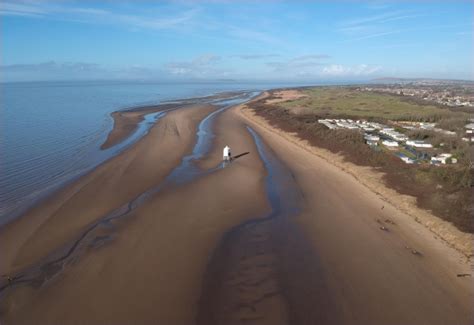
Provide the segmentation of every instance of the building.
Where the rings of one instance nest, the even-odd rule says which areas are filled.
[[[389,137],[397,141],[404,141],[408,139],[409,138],[405,135],[401,133],[396,131],[392,128],[385,128],[381,130],[380,133]]]
[[[371,146],[378,146],[378,142],[380,139],[380,137],[379,136],[366,133],[364,134],[364,138],[367,144]]]
[[[398,147],[398,142],[390,140],[384,140],[383,139],[382,144],[388,147]]]
[[[474,123],[470,123],[466,125],[465,126],[466,129],[474,130]]]
[[[331,129],[336,129],[339,127],[333,123],[332,124],[332,120],[324,119],[319,119],[318,121],[319,123],[324,125],[330,129],[333,130]]]
[[[448,153],[442,153],[435,156],[434,155],[431,159],[431,164],[437,165],[442,164],[446,164],[450,163],[454,164],[457,163],[457,159],[452,157],[452,154]]]
[[[380,139],[380,137],[376,135],[365,133],[364,135],[364,139],[368,141],[379,141]]]
[[[417,140],[407,140],[406,143],[407,145],[419,148],[432,148],[433,146],[429,143],[423,142],[425,141]]]

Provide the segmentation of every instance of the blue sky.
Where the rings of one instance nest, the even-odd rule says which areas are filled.
[[[5,81],[77,79],[143,79],[147,80],[218,79],[302,81],[335,80],[365,80],[381,77],[409,77],[474,79],[473,50],[473,1],[401,1],[397,2],[383,1],[326,1],[171,1],[43,1],[39,0],[17,1],[2,0],[0,4],[1,34],[0,79]]]

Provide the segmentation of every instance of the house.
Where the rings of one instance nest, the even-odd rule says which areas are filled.
[[[407,140],[406,143],[407,145],[419,148],[432,148],[433,146],[429,143],[425,143],[424,141],[418,140]]]
[[[398,147],[398,142],[390,140],[384,140],[383,139],[382,144],[388,147]]]
[[[419,125],[421,129],[430,130],[434,128],[435,127],[435,123],[429,123],[421,122]]]
[[[448,153],[442,153],[435,156],[434,155],[431,159],[431,164],[437,165],[441,164],[454,163],[452,164],[457,163],[457,158],[452,158],[452,154]]]
[[[409,138],[405,135],[401,133],[396,131],[392,128],[385,128],[379,132],[395,140],[400,141],[404,141],[408,139]]]
[[[380,139],[380,137],[379,136],[366,133],[364,135],[364,139],[365,139],[367,144],[370,146],[378,146],[378,142]]]
[[[379,136],[366,133],[364,135],[364,139],[368,141],[379,141],[380,139],[380,137]]]
[[[338,128],[337,125],[333,124],[332,121],[333,120],[323,119],[319,119],[318,122],[324,125],[330,129],[336,129]]]

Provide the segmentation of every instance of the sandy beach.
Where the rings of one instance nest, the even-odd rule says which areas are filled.
[[[465,254],[449,246],[424,226],[383,196],[383,192],[376,193],[347,171],[293,140],[241,105],[219,112],[212,121],[212,136],[209,152],[176,175],[191,175],[188,181],[176,182],[167,179],[194,149],[199,124],[218,107],[205,104],[187,104],[168,113],[153,126],[149,133],[134,145],[78,180],[68,185],[12,223],[0,229],[1,274],[11,277],[12,284],[2,277],[0,316],[2,324],[317,324],[472,324],[474,317],[471,302],[474,298],[471,265]],[[104,146],[110,146],[127,136],[144,116],[131,111],[128,115],[115,116],[115,127]],[[281,186],[280,205],[276,205],[268,191],[270,167],[275,165],[291,184],[280,183],[277,175],[273,175],[275,184]],[[245,154],[222,168],[222,147],[230,145],[234,155]],[[293,200],[297,210],[276,210],[276,206],[285,206],[285,200]],[[262,158],[262,147],[269,154],[268,161]],[[103,219],[107,215],[124,217]]]
[[[291,170],[305,198],[303,212],[293,221],[309,242],[318,265],[310,280],[290,292],[294,299],[294,317],[291,323],[308,323],[315,318],[331,324],[384,324],[388,323],[421,324],[467,324],[473,321],[473,311],[470,303],[473,297],[473,283],[470,277],[462,278],[456,274],[472,274],[472,262],[461,252],[454,249],[413,218],[388,202],[386,198],[366,187],[354,176],[304,148],[302,140],[298,145],[244,108],[240,113],[262,136],[279,157]],[[323,302],[324,310],[315,308],[299,295],[303,291],[317,302]],[[383,225],[388,231],[380,230]],[[312,281],[314,286],[306,287]],[[291,286],[293,277],[288,279]],[[321,288],[325,294],[321,295]]]

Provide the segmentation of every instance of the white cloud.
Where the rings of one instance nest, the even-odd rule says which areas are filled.
[[[338,64],[332,64],[322,68],[321,74],[325,76],[338,77],[367,76],[373,74],[381,70],[381,66],[373,66],[365,64],[361,64],[353,66],[345,66]]]
[[[171,74],[176,75],[185,75],[197,77],[201,77],[215,75],[223,72],[215,68],[215,64],[221,60],[221,57],[213,54],[205,54],[200,56],[199,56],[190,61],[172,62],[165,65],[165,67]]]

